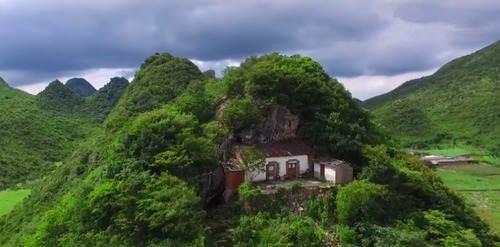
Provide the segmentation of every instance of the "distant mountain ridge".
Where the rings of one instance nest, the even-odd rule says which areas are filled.
[[[80,96],[58,80],[55,80],[48,85],[44,90],[37,95],[37,97],[43,107],[49,110],[53,110],[69,112],[79,110],[84,101]]]
[[[419,144],[460,143],[485,148],[500,155],[500,142],[497,138],[500,134],[500,40],[490,45],[469,55],[458,58],[444,65],[432,75],[409,81],[388,93],[374,97],[363,102],[362,105],[373,112],[381,123],[395,136],[407,145]]]
[[[88,81],[83,78],[72,78],[67,81],[65,85],[78,95],[82,97],[87,97],[92,95],[97,91]]]

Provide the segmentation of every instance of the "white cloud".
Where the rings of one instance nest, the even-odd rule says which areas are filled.
[[[376,75],[372,76],[345,77],[341,77],[337,78],[351,93],[355,97],[361,100],[364,100],[369,98],[389,91],[397,87],[406,81],[414,79],[433,74],[437,69],[436,68],[429,70],[405,73],[391,76]]]

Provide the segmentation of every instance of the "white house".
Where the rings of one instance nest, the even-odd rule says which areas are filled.
[[[262,144],[254,146],[260,153],[264,155],[264,160],[259,162],[259,165],[251,169],[246,169],[244,172],[244,177],[245,181],[249,181],[256,182],[277,180],[292,179],[300,176],[310,170],[312,170],[312,162],[314,153],[312,149],[300,140],[294,139],[284,141]],[[237,160],[243,160],[239,156],[237,153]],[[242,149],[245,147],[240,147],[236,149]],[[239,163],[244,163],[240,161]]]
[[[333,159],[319,159],[314,161],[314,177],[325,180],[330,181],[336,184],[344,184],[350,182],[353,178],[353,168],[346,162],[341,160]]]

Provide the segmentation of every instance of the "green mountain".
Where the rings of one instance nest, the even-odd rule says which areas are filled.
[[[108,124],[115,124],[120,125],[130,117],[159,107],[167,101],[172,99],[183,91],[191,80],[200,80],[205,77],[200,70],[188,59],[175,57],[169,54],[161,54],[157,53],[149,58],[142,64],[140,69],[135,75],[134,82],[129,87],[126,93],[117,104],[116,110],[112,112],[109,118]]]
[[[500,88],[500,41],[469,55],[454,60],[445,65],[432,75],[407,82],[390,92],[364,101],[363,106],[371,110],[383,126],[404,144],[418,147],[435,144],[447,145],[462,144],[488,150],[493,153],[500,154]]]
[[[84,99],[70,89],[58,80],[55,80],[48,85],[45,89],[36,96],[39,102],[40,106],[47,110],[64,112],[69,113],[76,112],[81,110],[84,102]]]
[[[93,95],[97,90],[86,80],[82,78],[72,78],[67,81],[65,85],[78,95],[82,97],[87,97]]]
[[[61,112],[46,110],[49,95],[62,85],[61,83],[54,83],[40,96],[34,96],[16,89],[11,88],[1,79],[0,88],[0,131],[0,190],[17,183],[40,177],[56,167],[56,163],[61,161],[76,147],[78,142],[88,135],[95,126],[90,119]],[[40,102],[40,97],[46,98]],[[73,100],[78,98],[69,97]]]
[[[103,87],[99,89],[96,93],[87,99],[87,108],[89,112],[101,122],[105,120],[108,115],[112,110],[119,100],[127,88],[129,84],[128,80],[122,77],[115,77],[110,79],[110,82]]]
[[[444,186],[441,180],[412,156],[384,144],[385,138],[372,122],[368,113],[359,107],[342,85],[327,74],[320,64],[310,58],[297,55],[285,56],[274,53],[258,57],[250,57],[238,67],[228,68],[221,79],[206,76],[189,60],[166,54],[156,54],[146,60],[105,122],[105,129],[83,142],[55,171],[38,183],[30,197],[8,215],[0,219],[0,245],[13,246],[284,246],[336,246],[339,242],[344,246],[456,246],[457,242],[465,246],[493,246],[498,239],[490,234],[489,229],[457,195]],[[240,197],[216,208],[206,208],[202,191],[217,181],[219,164],[227,160],[224,154],[231,142],[242,142],[248,135],[252,141],[268,134],[263,132],[277,108],[286,109],[301,119],[296,135],[314,148],[319,155],[338,157],[357,164],[358,168],[357,181],[331,191],[306,197],[311,192],[298,181],[289,189],[278,189],[275,196],[263,194],[251,184],[244,184],[240,189]],[[305,199],[298,207],[295,199]],[[253,202],[259,206],[248,209]]]

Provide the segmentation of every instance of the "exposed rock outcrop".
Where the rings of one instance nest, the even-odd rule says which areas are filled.
[[[266,118],[260,123],[254,126],[241,130],[236,135],[237,140],[242,143],[251,144],[258,144],[279,141],[287,139],[295,138],[300,122],[299,116],[294,114],[286,107],[279,105],[273,105],[267,114]]]

